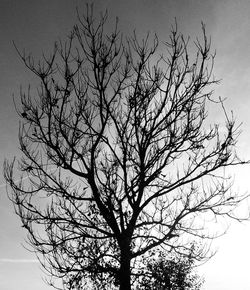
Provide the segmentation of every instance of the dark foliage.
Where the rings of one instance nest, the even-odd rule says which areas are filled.
[[[160,251],[157,255],[147,261],[146,273],[141,281],[140,285],[138,289],[145,290],[198,290],[202,288],[203,281],[194,271],[194,261],[191,255],[184,257],[179,257],[172,255],[167,255],[161,252]]]

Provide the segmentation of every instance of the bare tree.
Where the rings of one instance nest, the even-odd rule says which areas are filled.
[[[222,217],[240,220],[233,212],[247,196],[239,196],[230,190],[231,183],[224,171],[226,167],[245,163],[236,156],[235,147],[239,131],[234,119],[226,114],[222,102],[218,103],[225,115],[225,125],[222,129],[218,124],[208,125],[206,104],[216,104],[212,97],[212,88],[217,82],[212,75],[214,55],[210,53],[210,42],[202,25],[203,38],[194,42],[196,54],[188,53],[188,40],[177,31],[177,26],[173,25],[168,42],[160,45],[157,37],[147,37],[140,41],[135,33],[130,37],[124,38],[118,30],[117,22],[112,32],[105,31],[107,14],[102,15],[99,22],[94,19],[92,8],[88,8],[87,13],[78,17],[79,22],[66,42],[58,41],[51,56],[44,56],[38,63],[29,55],[18,51],[24,63],[41,81],[37,91],[30,89],[26,92],[21,92],[21,105],[18,113],[22,119],[19,134],[20,148],[24,157],[18,161],[18,170],[23,172],[21,178],[17,178],[14,162],[5,162],[4,169],[5,177],[12,190],[10,196],[25,228],[28,232],[28,240],[44,268],[54,277],[61,278],[66,289],[81,289],[86,281],[93,281],[94,276],[104,283],[103,289],[113,287],[128,290],[136,286],[143,261],[152,250],[160,248],[168,252],[175,251],[182,254],[189,250],[191,241],[200,239],[204,241],[214,238],[218,233],[211,233],[206,226],[206,219],[212,221]],[[196,260],[204,258],[205,252],[193,252]]]

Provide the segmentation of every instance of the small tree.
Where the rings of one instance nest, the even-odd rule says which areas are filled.
[[[192,59],[188,52],[188,41],[173,27],[168,41],[161,47],[156,36],[151,41],[149,35],[140,42],[135,34],[124,40],[118,30],[117,23],[111,33],[105,32],[106,14],[97,23],[94,19],[93,10],[88,8],[87,14],[78,17],[79,21],[66,42],[58,41],[51,56],[36,63],[30,55],[19,53],[24,63],[40,80],[40,85],[36,92],[29,89],[27,93],[21,92],[21,106],[18,111],[22,120],[19,133],[20,148],[24,156],[18,163],[18,170],[24,172],[19,180],[16,176],[14,162],[5,162],[4,169],[5,179],[12,189],[11,195],[16,211],[28,233],[29,242],[39,258],[42,265],[53,277],[62,278],[66,289],[80,288],[95,277],[110,284],[125,290],[131,290],[138,280],[141,264],[151,250],[161,247],[168,251],[173,248],[181,253],[190,248],[190,240],[213,238],[205,226],[205,219],[224,217],[240,219],[234,215],[234,210],[245,197],[232,193],[224,169],[230,166],[245,163],[235,154],[235,146],[239,131],[234,119],[225,115],[225,128],[208,124],[206,107],[208,103],[214,103],[210,87],[218,82],[212,78],[214,55],[210,55],[210,43],[206,36],[204,24],[202,25],[203,39],[195,42],[196,54]],[[193,252],[193,259],[201,259],[203,254]]]
[[[151,290],[198,290],[202,288],[203,281],[194,271],[194,261],[192,257],[192,253],[186,257],[169,256],[162,252],[160,252],[152,258],[147,261],[146,269],[146,273],[143,278],[138,289]]]

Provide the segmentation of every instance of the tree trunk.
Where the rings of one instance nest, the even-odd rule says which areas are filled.
[[[130,257],[130,249],[129,245],[125,245],[121,250],[120,269],[119,277],[120,281],[120,290],[131,290],[131,275],[130,262],[131,258]]]

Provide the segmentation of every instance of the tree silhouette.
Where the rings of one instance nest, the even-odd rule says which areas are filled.
[[[119,33],[117,21],[112,32],[106,31],[107,13],[103,14],[98,22],[94,19],[93,8],[88,8],[86,14],[77,16],[79,21],[66,41],[58,41],[51,55],[45,56],[37,63],[30,54],[18,52],[25,65],[40,79],[40,85],[36,91],[29,88],[27,92],[21,92],[21,105],[18,112],[22,120],[19,133],[20,148],[24,156],[19,160],[17,170],[23,172],[21,178],[17,178],[15,162],[5,162],[4,173],[11,190],[10,197],[21,220],[28,233],[28,241],[52,279],[48,282],[56,286],[53,278],[61,278],[65,289],[80,289],[96,279],[103,281],[103,289],[109,289],[113,285],[125,290],[133,289],[138,281],[143,258],[147,259],[150,252],[161,247],[167,252],[173,249],[180,254],[190,249],[191,241],[212,239],[217,235],[209,232],[206,221],[225,217],[241,219],[234,215],[234,209],[247,197],[238,195],[230,191],[231,183],[223,171],[226,167],[245,163],[236,156],[235,146],[239,132],[233,117],[228,116],[222,105],[222,110],[225,114],[225,125],[222,129],[218,124],[209,125],[207,117],[207,104],[217,105],[212,96],[212,88],[218,81],[212,78],[214,55],[210,53],[210,42],[202,25],[203,39],[195,42],[196,55],[188,53],[188,40],[177,31],[177,24],[173,26],[168,41],[160,46],[157,36],[138,39],[136,33],[126,38]],[[203,259],[205,252],[193,252],[193,259]]]
[[[147,290],[200,290],[203,283],[203,281],[194,271],[194,261],[192,257],[192,246],[190,252],[191,255],[184,257],[179,257],[175,255],[169,256],[165,253],[161,251],[159,252],[147,261],[146,272],[143,278],[140,282],[140,289]]]

